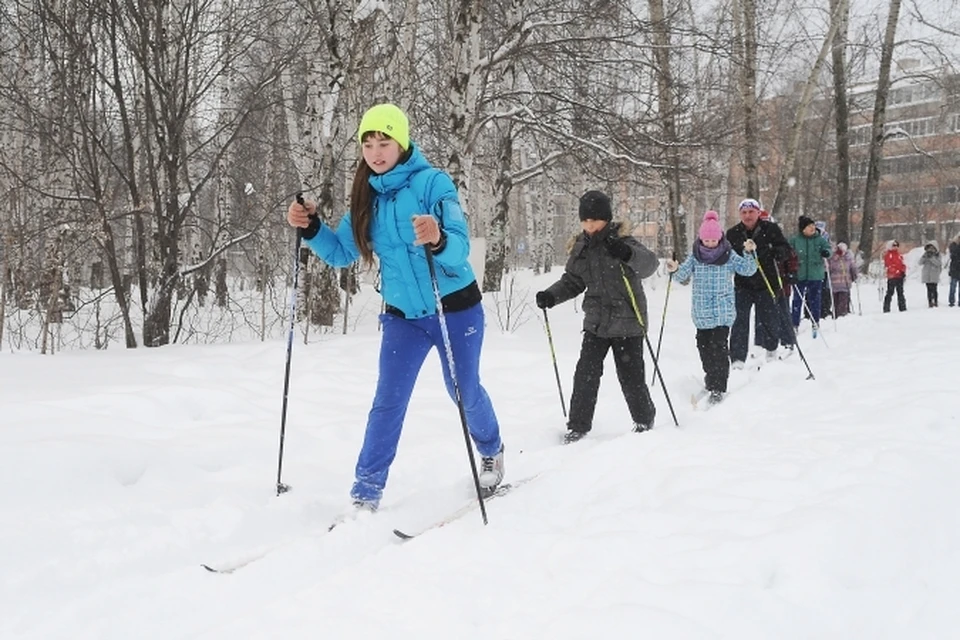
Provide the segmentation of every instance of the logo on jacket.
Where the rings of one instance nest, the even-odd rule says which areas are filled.
[[[467,327],[463,337],[467,337],[473,335],[477,333],[477,331],[476,327],[471,325],[472,326]]]

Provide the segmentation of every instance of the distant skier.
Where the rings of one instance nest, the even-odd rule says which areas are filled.
[[[925,250],[919,261],[921,268],[921,282],[926,285],[928,306],[931,308],[938,306],[938,287],[940,275],[942,268],[942,260],[936,244],[929,243],[925,246]]]
[[[899,250],[899,243],[896,239],[888,243],[888,250],[882,255],[887,277],[887,288],[883,303],[883,313],[889,313],[893,295],[896,291],[899,311],[907,311],[903,285],[906,274],[906,266]]]
[[[798,256],[798,270],[792,306],[792,324],[797,328],[803,315],[803,306],[805,303],[809,311],[813,327],[811,336],[816,337],[821,315],[822,290],[825,276],[824,258],[828,258],[831,253],[829,242],[819,233],[812,219],[801,215],[798,219],[798,234],[790,239],[789,243]]]
[[[742,255],[745,242],[748,238],[755,243],[758,272],[748,276],[735,275],[736,317],[730,331],[730,358],[732,368],[742,368],[748,355],[751,309],[756,308],[756,332],[769,356],[775,356],[779,344],[780,324],[779,311],[776,300],[776,291],[772,297],[769,287],[774,286],[777,263],[787,258],[789,246],[779,226],[771,220],[760,220],[761,205],[755,199],[747,198],[738,205],[740,222],[727,230],[726,237],[735,252]]]
[[[948,245],[949,263],[948,274],[950,279],[948,303],[951,308],[957,303],[957,290],[960,285],[960,234],[957,234],[953,241]]]
[[[846,243],[840,242],[828,261],[829,276],[834,298],[835,317],[841,317],[850,313],[850,296],[852,285],[857,280],[857,272],[853,256]]]

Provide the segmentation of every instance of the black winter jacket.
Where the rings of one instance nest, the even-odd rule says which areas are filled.
[[[777,287],[777,263],[786,260],[790,254],[790,247],[779,226],[775,223],[765,220],[759,220],[752,231],[748,231],[742,222],[730,228],[726,233],[726,237],[735,251],[742,256],[744,252],[743,248],[746,240],[751,239],[757,244],[756,255],[761,267],[751,276],[736,275],[734,279],[736,289],[766,290],[767,286],[763,280],[764,274],[776,292]]]
[[[950,264],[948,273],[950,278],[960,278],[960,241],[956,240],[949,244],[949,248]]]
[[[582,330],[604,338],[640,336],[648,325],[645,296],[641,280],[654,274],[659,264],[657,256],[627,232],[627,228],[620,223],[611,223],[591,237],[582,232],[576,237],[563,274],[559,280],[545,290],[554,295],[556,305],[585,292],[582,306],[585,316]],[[604,245],[604,241],[609,234],[614,234],[625,241],[632,249],[630,261],[624,262],[611,256]],[[624,282],[625,274],[642,317],[643,327],[639,323],[627,288]]]

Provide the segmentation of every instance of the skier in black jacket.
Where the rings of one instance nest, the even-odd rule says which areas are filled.
[[[621,222],[612,222],[612,209],[609,197],[600,191],[588,191],[579,200],[579,217],[583,231],[574,240],[564,272],[558,280],[546,289],[536,293],[536,305],[542,309],[547,309],[583,294],[583,336],[580,356],[576,366],[567,432],[562,440],[566,444],[577,442],[591,430],[604,361],[608,352],[612,351],[618,379],[634,423],[634,431],[639,433],[652,428],[656,411],[645,380],[643,353],[643,337],[648,325],[646,299],[641,280],[654,274],[659,264],[656,255],[629,233],[629,229]]]
[[[777,263],[787,259],[789,252],[789,245],[778,225],[768,220],[760,220],[761,205],[754,199],[746,198],[738,206],[741,222],[726,231],[726,236],[732,247],[738,254],[743,255],[745,240],[752,239],[756,245],[756,258],[759,263],[758,271],[750,276],[735,275],[735,293],[736,317],[730,334],[730,358],[732,368],[742,368],[747,356],[749,345],[749,325],[751,308],[756,306],[756,334],[760,345],[770,354],[775,354],[778,346],[779,309],[773,296],[783,294],[778,288]]]
[[[951,308],[957,303],[957,290],[960,285],[960,234],[957,235],[949,245],[948,249],[949,255],[949,269],[948,274],[950,278],[949,294],[948,303]]]

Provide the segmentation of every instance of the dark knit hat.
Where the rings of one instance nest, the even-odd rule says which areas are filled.
[[[579,202],[579,220],[584,221],[590,219],[608,221],[612,221],[612,213],[610,200],[608,196],[599,191],[591,190],[582,195]]]
[[[809,217],[801,215],[798,220],[798,228],[801,233],[806,227],[811,225],[815,225],[815,221]]]

